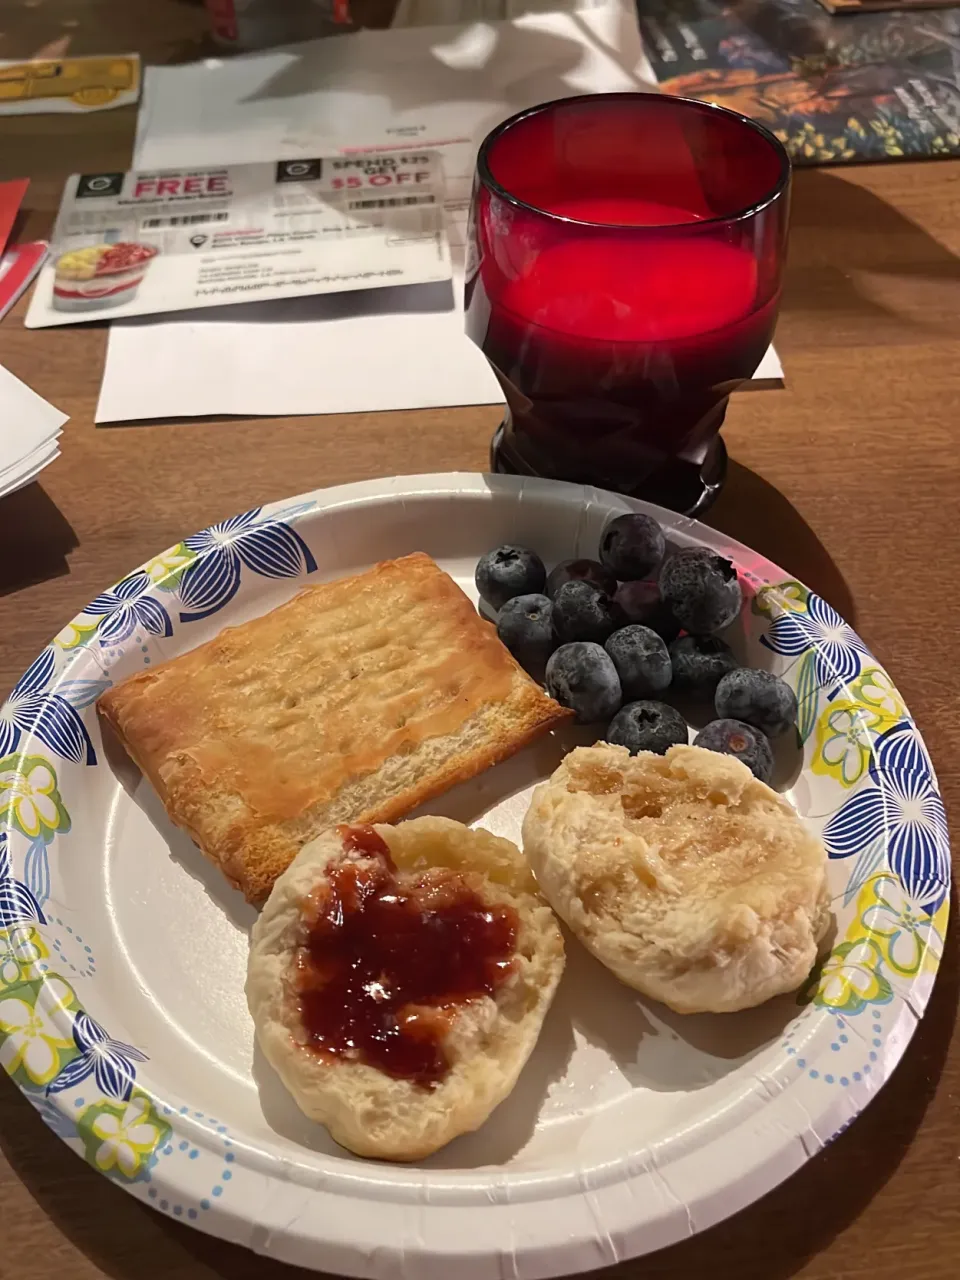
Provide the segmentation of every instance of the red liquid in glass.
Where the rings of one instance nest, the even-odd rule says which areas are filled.
[[[505,452],[519,455],[525,469],[562,478],[593,480],[620,489],[677,456],[695,458],[719,427],[728,393],[753,374],[772,336],[779,300],[779,290],[758,306],[758,266],[755,252],[706,227],[698,235],[691,226],[710,215],[632,195],[551,197],[548,207],[551,214],[606,226],[602,236],[568,222],[511,274],[501,272],[492,254],[484,262],[468,293],[467,329],[498,373],[509,406]],[[664,228],[638,240],[635,228]]]

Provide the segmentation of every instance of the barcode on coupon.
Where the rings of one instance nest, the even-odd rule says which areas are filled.
[[[230,217],[227,211],[211,213],[202,213],[187,215],[181,215],[159,218],[152,218],[144,220],[141,225],[143,229],[155,229],[165,227],[175,227],[225,221]]]
[[[352,210],[371,209],[387,209],[385,208],[435,204],[436,199],[434,195],[421,194],[401,197],[392,197],[358,200],[348,202],[348,209]]]

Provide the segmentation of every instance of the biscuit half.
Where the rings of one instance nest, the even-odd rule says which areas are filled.
[[[429,1089],[363,1062],[316,1051],[310,1044],[298,1008],[295,961],[306,936],[304,910],[312,893],[330,883],[331,872],[349,862],[364,866],[364,855],[345,852],[341,835],[330,830],[306,847],[280,879],[252,932],[246,992],[260,1047],[304,1113],[327,1127],[336,1141],[359,1155],[399,1161],[421,1160],[458,1135],[476,1130],[511,1091],[536,1042],[564,968],[564,946],[558,922],[541,897],[524,858],[511,842],[445,818],[429,816],[375,829],[389,848],[401,885],[420,884],[452,872],[489,907],[506,907],[516,915],[518,937],[509,975],[493,996],[485,995],[431,1010],[447,1026],[442,1042],[450,1070]]]
[[[732,757],[691,746],[675,745],[664,756],[603,744],[571,751],[549,781],[536,788],[523,825],[523,846],[545,897],[582,943],[624,983],[681,1013],[734,1011],[755,1006],[776,995],[794,990],[807,978],[830,920],[826,854],[821,841],[808,829],[787,800],[756,779],[747,767]]]

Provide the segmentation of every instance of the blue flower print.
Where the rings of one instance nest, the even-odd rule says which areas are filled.
[[[97,633],[102,645],[117,645],[130,637],[139,626],[155,636],[168,637],[172,636],[172,623],[165,609],[147,593],[154,586],[148,574],[139,569],[111,589],[98,595],[86,608],[85,614],[103,615],[105,619]]]
[[[825,687],[835,691],[855,677],[861,669],[861,655],[869,655],[868,649],[852,629],[831,606],[812,592],[806,601],[806,611],[784,613],[774,621],[761,643],[778,654],[795,657],[812,648],[815,654],[815,673],[818,687]]]
[[[96,765],[96,755],[86,728],[76,708],[59,693],[48,692],[47,688],[54,674],[55,658],[54,649],[48,648],[43,651],[17,683],[7,701],[0,710],[0,758],[17,751],[24,734],[32,734],[59,757],[78,763]]]
[[[181,622],[198,621],[215,613],[231,600],[239,588],[242,565],[262,576],[270,578],[291,578],[316,571],[316,561],[303,539],[288,525],[271,517],[258,518],[262,507],[216,524],[198,534],[184,540],[186,546],[198,556],[185,570],[180,587],[180,600],[185,609],[180,615]]]
[[[922,775],[934,782],[935,778],[932,764],[926,748],[913,722],[905,719],[886,731],[876,739],[869,771],[876,781],[882,781],[881,775],[892,775],[910,773]]]
[[[831,857],[844,858],[860,853],[876,842],[885,844],[888,865],[899,877],[909,896],[932,915],[944,899],[950,880],[949,838],[944,808],[931,776],[915,772],[885,772],[881,770],[873,774],[874,785],[864,787],[851,797],[828,821],[823,832],[824,843]]]
[[[132,1045],[111,1039],[100,1025],[81,1010],[75,1016],[73,1023],[73,1039],[80,1053],[67,1064],[47,1087],[47,1094],[58,1093],[79,1084],[92,1074],[98,1087],[104,1095],[120,1101],[129,1100],[136,1078],[136,1063],[146,1061],[148,1056]]]
[[[19,924],[30,922],[46,923],[45,917],[38,901],[29,888],[14,876],[6,832],[1,832],[0,837],[0,929],[9,929]]]

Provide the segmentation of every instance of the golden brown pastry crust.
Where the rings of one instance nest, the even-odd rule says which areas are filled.
[[[456,584],[430,557],[418,552],[348,578],[308,588],[282,606],[167,663],[134,676],[106,693],[97,706],[159,794],[172,820],[189,832],[201,849],[251,901],[260,903],[305,842],[338,822],[392,822],[426,800],[503,759],[569,715],[525,674]]]

